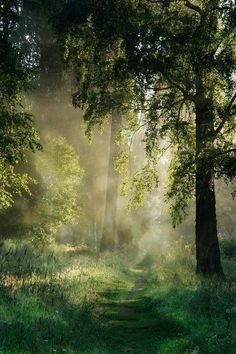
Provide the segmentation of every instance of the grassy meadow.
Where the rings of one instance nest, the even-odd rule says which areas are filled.
[[[1,284],[0,291],[0,353],[40,353],[123,354],[127,353],[154,354],[211,354],[236,353],[236,287],[234,282],[236,278],[234,254],[228,254],[227,242],[222,245],[224,253],[224,265],[228,280],[224,282],[201,280],[195,276],[193,246],[180,241],[174,243],[165,251],[142,256],[133,251],[127,254],[123,252],[105,253],[99,256],[85,247],[59,246],[51,246],[44,250],[35,250],[29,244],[8,242],[1,246],[0,263]]]

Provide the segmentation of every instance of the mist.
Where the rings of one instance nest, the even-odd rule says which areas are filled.
[[[0,330],[0,353],[25,353],[40,354],[59,353],[78,354],[235,354],[236,340],[236,223],[236,186],[235,109],[236,100],[235,61],[235,1],[151,1],[115,0],[86,1],[10,0],[0,2]]]

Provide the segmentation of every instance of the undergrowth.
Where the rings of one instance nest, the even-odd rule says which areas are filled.
[[[55,352],[78,353],[109,353],[109,346],[106,342],[106,334],[97,314],[97,305],[100,300],[100,294],[110,287],[117,287],[120,283],[125,285],[129,283],[127,271],[130,261],[128,257],[122,257],[118,254],[106,254],[98,258],[95,254],[73,247],[63,246],[51,248],[44,252],[35,250],[26,244],[15,244],[9,242],[2,247],[0,255],[0,353],[51,353]]]
[[[194,245],[183,240],[176,241],[169,247],[168,251],[154,258],[156,262],[153,262],[149,285],[146,295],[150,300],[152,310],[157,317],[162,316],[166,321],[167,326],[165,330],[170,335],[165,338],[159,337],[159,347],[156,353],[165,354],[222,354],[227,353],[236,354],[236,280],[235,265],[235,258],[229,258],[229,252],[226,258],[223,251],[223,264],[227,279],[226,281],[220,282],[216,280],[204,279],[199,278],[195,273],[195,266]],[[165,326],[165,320],[162,325]]]
[[[135,331],[131,331],[132,343],[137,342],[136,348],[143,348],[138,351],[130,349],[131,354],[183,354],[236,354],[236,289],[235,256],[226,251],[223,255],[223,264],[228,281],[221,282],[214,280],[201,279],[195,275],[194,244],[182,239],[173,243],[165,250],[152,253],[141,258],[134,254],[124,254],[124,252],[105,253],[99,256],[84,247],[60,246],[51,246],[46,250],[35,250],[30,244],[7,242],[0,248],[0,353],[46,354],[50,353],[113,354],[126,354],[120,348],[130,348],[129,335],[124,333],[121,326],[118,333],[104,321],[104,301],[110,304],[110,311],[114,303],[117,312],[125,316],[125,321],[129,323],[129,312],[124,314],[125,305],[132,317],[146,324],[144,328],[136,326]],[[141,289],[135,283],[140,275],[143,280],[138,282],[145,285]],[[135,322],[130,321],[129,327],[135,326]],[[145,343],[150,340],[150,346]]]

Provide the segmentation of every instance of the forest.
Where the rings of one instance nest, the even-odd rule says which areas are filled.
[[[49,354],[54,353],[85,354],[236,354],[236,47],[236,1],[231,0],[0,0],[0,354]]]

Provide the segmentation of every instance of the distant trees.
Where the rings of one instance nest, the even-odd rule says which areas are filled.
[[[197,2],[180,0],[166,1],[101,0],[79,1],[60,1],[61,11],[56,14],[54,24],[60,40],[64,46],[66,59],[73,64],[78,85],[74,98],[74,104],[85,110],[85,119],[90,130],[94,124],[99,124],[116,109],[125,114],[131,111],[143,113],[142,125],[146,127],[146,154],[153,167],[155,161],[168,146],[172,149],[172,158],[169,191],[166,196],[172,201],[171,212],[174,224],[178,224],[186,212],[189,198],[195,196],[196,203],[196,247],[197,273],[204,275],[223,275],[217,232],[214,182],[216,178],[224,178],[231,181],[236,177],[235,114],[236,88],[234,75],[235,69],[235,27],[236,9],[234,1],[206,0]],[[148,188],[148,176],[154,176],[144,171],[144,176]],[[166,142],[163,147],[162,140]]]
[[[122,118],[121,114],[117,111],[113,111],[111,119],[111,131],[110,138],[108,170],[107,183],[106,193],[105,208],[104,218],[101,238],[100,243],[100,250],[114,249],[117,244],[118,239],[117,238],[118,221],[117,219],[118,215],[117,210],[118,206],[119,188],[119,174],[115,167],[115,160],[117,156],[119,149],[116,142],[117,136],[121,128]]]
[[[40,185],[37,192],[36,190],[33,197],[35,203],[31,213],[31,221],[30,229],[33,230],[33,238],[34,242],[41,244],[51,238],[58,230],[63,225],[70,225],[78,223],[81,212],[82,201],[81,200],[81,183],[84,172],[79,163],[79,157],[71,145],[69,145],[64,138],[59,137],[47,143],[43,154],[38,155],[35,162],[35,166],[38,173],[41,177]]]

